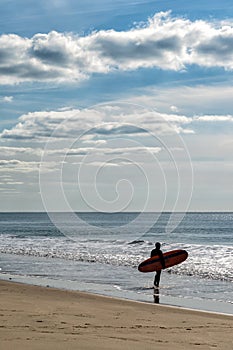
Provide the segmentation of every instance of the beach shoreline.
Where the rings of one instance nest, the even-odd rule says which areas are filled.
[[[229,350],[233,348],[233,316],[161,305],[115,298],[83,292],[62,290],[0,280],[1,303],[0,318],[1,322],[0,326],[1,342],[4,349],[42,349],[45,345],[47,349],[61,349],[65,347],[69,349],[152,349],[166,349],[169,345],[179,349],[196,349],[198,345],[202,349],[209,349],[213,348]]]
[[[189,310],[193,310],[213,313],[227,315],[233,315],[233,304],[221,301],[198,298],[176,297],[168,292],[176,287],[168,280],[166,286],[162,283],[157,296],[159,300],[155,301],[155,295],[152,287],[148,286],[140,286],[137,291],[127,290],[122,290],[113,285],[106,285],[95,283],[87,283],[78,279],[77,281],[73,280],[69,280],[49,278],[48,276],[38,276],[18,275],[2,272],[0,275],[0,280],[26,284],[31,285],[54,288],[59,290],[87,292],[92,294],[126,300],[130,300],[150,304],[157,302],[161,305],[172,307],[176,307]]]

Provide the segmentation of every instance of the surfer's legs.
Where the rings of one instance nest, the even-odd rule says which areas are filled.
[[[154,285],[157,287],[159,287],[161,272],[161,270],[160,270],[156,272],[154,280]]]
[[[154,303],[160,304],[159,303],[159,288],[155,287],[154,290]]]

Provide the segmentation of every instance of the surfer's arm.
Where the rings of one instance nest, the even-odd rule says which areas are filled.
[[[151,253],[150,257],[152,258],[153,256],[157,255],[154,249],[151,251]]]
[[[165,261],[162,251],[159,253],[160,260],[163,268],[165,268]]]

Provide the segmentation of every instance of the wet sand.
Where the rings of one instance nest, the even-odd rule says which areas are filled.
[[[214,349],[233,350],[233,316],[221,315],[170,307],[154,304],[117,299],[80,292],[67,291],[3,281],[0,281],[0,348],[5,350],[12,349],[26,350],[43,349],[66,349],[71,350],[100,349],[113,350],[118,349],[122,350],[133,349],[137,350],[162,349]]]

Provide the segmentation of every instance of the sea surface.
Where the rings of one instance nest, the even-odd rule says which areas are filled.
[[[181,214],[164,213],[155,215],[151,213],[116,213],[112,214],[102,213],[76,213],[77,221],[71,220],[69,213],[55,213],[51,216],[45,213],[0,213],[0,278],[20,282],[96,293],[104,295],[129,299],[152,303],[157,303],[224,313],[233,314],[233,213],[226,212],[198,213],[185,213],[181,222]],[[137,269],[138,264],[150,256],[150,252],[157,241],[161,242],[163,252],[175,249],[186,249],[189,255],[186,261],[162,272],[159,290],[154,291],[153,286],[154,273],[140,273]]]

